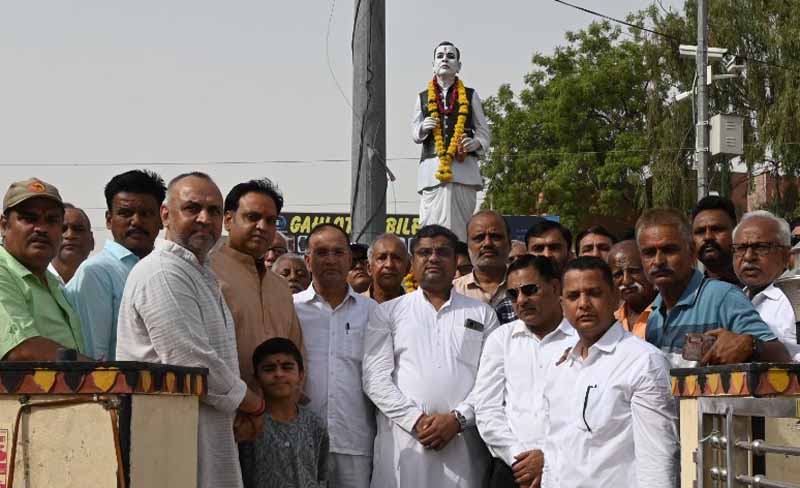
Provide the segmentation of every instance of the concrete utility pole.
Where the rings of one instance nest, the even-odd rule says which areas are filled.
[[[695,154],[697,174],[697,197],[698,201],[708,194],[708,168],[710,157],[709,149],[708,100],[707,68],[708,64],[708,41],[707,37],[708,9],[707,0],[698,0],[696,64],[697,78],[697,88],[696,103],[697,111],[696,134],[696,150]]]
[[[355,0],[355,22],[352,44],[353,76],[353,89],[351,181],[351,213],[352,221],[351,240],[369,244],[380,234],[385,232],[387,175],[386,156],[385,48],[385,0]]]

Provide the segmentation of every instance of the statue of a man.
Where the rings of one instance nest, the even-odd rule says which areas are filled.
[[[465,86],[457,76],[461,68],[460,51],[450,42],[439,43],[434,52],[433,67],[434,75],[426,90],[421,92],[417,98],[412,128],[414,142],[423,145],[417,182],[417,191],[421,194],[420,209],[420,226],[439,224],[452,230],[462,241],[466,241],[466,225],[476,207],[477,193],[483,187],[478,158],[484,155],[490,144],[490,131],[477,92]]]

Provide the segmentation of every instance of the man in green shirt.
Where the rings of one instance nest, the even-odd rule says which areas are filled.
[[[3,239],[3,245],[0,249],[0,359],[12,361],[44,361],[55,360],[59,348],[75,349],[82,353],[84,347],[79,318],[67,302],[56,278],[47,269],[49,263],[55,257],[60,245],[64,220],[64,205],[57,188],[36,178],[11,183],[3,199],[3,213],[0,219],[0,229]]]

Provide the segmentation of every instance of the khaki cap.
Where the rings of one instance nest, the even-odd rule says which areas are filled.
[[[56,202],[63,207],[63,201],[56,187],[36,178],[30,178],[25,180],[15,182],[10,185],[3,199],[3,212],[20,204],[32,198],[47,198]]]

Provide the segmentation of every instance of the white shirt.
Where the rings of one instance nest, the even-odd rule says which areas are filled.
[[[566,319],[562,320],[558,327],[541,339],[531,332],[524,322],[518,319],[499,328],[489,336],[484,347],[477,379],[473,392],[476,398],[476,423],[481,436],[495,457],[500,458],[510,466],[515,462],[514,456],[536,448],[542,449],[544,443],[545,421],[543,413],[543,400],[546,372],[576,340],[575,331]]]
[[[64,288],[66,284],[65,283],[63,279],[57,270],[52,263],[49,263],[47,269],[52,273],[59,283],[62,289]]]
[[[660,350],[628,333],[617,321],[590,349],[584,360],[575,347],[561,363],[551,368],[547,377],[544,398],[545,411],[548,419],[547,438],[544,449],[545,469],[543,488],[570,487],[674,488],[676,482],[678,445],[676,402],[672,396],[668,361]]]
[[[795,363],[800,361],[800,345],[797,344],[797,340],[794,310],[789,300],[783,292],[772,284],[751,298],[754,307],[773,332],[784,345]]]
[[[483,344],[486,338],[499,324],[496,314],[488,305],[452,291],[449,300],[437,311],[419,288],[414,292],[379,305],[373,312],[366,335],[364,362],[364,390],[379,410],[377,417],[378,433],[375,444],[372,484],[374,488],[432,487],[441,488],[479,488],[489,465],[489,455],[474,426],[474,400],[471,394],[477,373]],[[440,451],[426,451],[412,432],[419,417],[424,414],[447,413],[456,409],[466,418],[469,427]]]
[[[483,156],[490,145],[491,133],[477,91],[473,89],[473,95],[470,101],[469,109],[472,114],[472,120],[474,127],[474,139],[480,142],[482,148],[477,151],[478,155]],[[479,191],[483,186],[478,160],[474,155],[468,154],[463,162],[453,161],[451,166],[453,174],[452,182],[475,187]],[[424,190],[433,188],[443,183],[435,177],[439,163],[438,156],[422,160],[418,169],[417,182],[417,192],[420,193]],[[421,127],[425,117],[421,107],[420,96],[417,95],[412,122],[412,137],[415,143],[420,144],[425,140],[421,133]],[[443,104],[447,107],[446,95],[443,99]]]
[[[334,310],[315,290],[313,284],[307,290],[293,295],[295,308],[300,322],[307,354],[305,393],[310,399],[309,408],[327,423],[331,453],[371,456],[375,434],[374,409],[361,387],[362,358],[364,347],[364,335],[371,310],[377,305],[375,301],[354,292],[348,285],[348,295]]]

